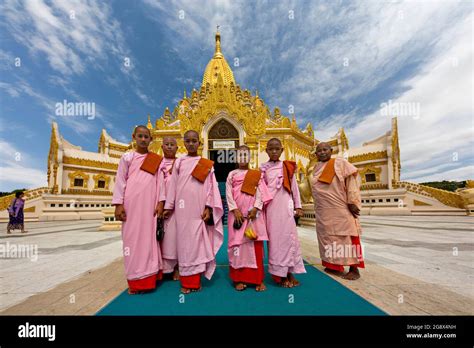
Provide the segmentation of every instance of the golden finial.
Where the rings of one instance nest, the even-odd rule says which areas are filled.
[[[167,108],[166,106],[165,111],[162,117],[162,118],[165,122],[169,122],[171,119],[171,114],[168,107]]]
[[[153,128],[152,125],[150,117],[150,115],[148,115],[148,119],[147,128],[151,130]]]
[[[219,25],[217,25],[217,29],[215,37],[216,42],[215,51],[214,57],[221,57],[223,56],[221,50],[221,44],[220,40]]]
[[[184,95],[183,99],[186,99],[187,97],[186,90],[184,90]]]

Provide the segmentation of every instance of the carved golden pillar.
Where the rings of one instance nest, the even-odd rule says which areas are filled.
[[[53,194],[57,194],[58,193],[57,176],[57,171],[58,167],[55,163],[53,166],[53,179],[54,179],[53,183],[53,187],[52,192]]]
[[[247,146],[249,147],[250,151],[250,160],[251,160],[249,165],[251,169],[256,169],[259,167],[258,154],[259,154],[258,141],[255,137],[246,137],[244,141]]]

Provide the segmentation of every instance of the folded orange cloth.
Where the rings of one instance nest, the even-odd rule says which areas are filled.
[[[149,151],[143,162],[140,168],[141,169],[149,173],[154,175],[158,170],[160,165],[163,158],[163,157],[157,154]]]
[[[242,185],[241,192],[248,194],[252,196],[255,196],[260,178],[261,178],[261,174],[260,170],[253,170],[249,169],[246,174]]]
[[[290,193],[291,193],[291,181],[297,166],[296,163],[297,162],[286,160],[284,161],[283,162],[283,185],[286,190]]]
[[[203,158],[201,158],[196,165],[191,174],[193,177],[202,183],[204,183],[213,166],[214,162],[214,161]]]
[[[331,184],[332,181],[335,175],[335,158],[330,158],[323,171],[318,180],[320,182]]]

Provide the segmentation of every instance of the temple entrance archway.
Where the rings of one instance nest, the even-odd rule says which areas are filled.
[[[240,144],[240,134],[238,129],[230,122],[224,118],[220,118],[212,125],[207,133],[207,140],[208,158],[214,161],[214,166],[216,178],[218,182],[225,182],[229,172],[236,168],[236,165],[232,151],[235,151]]]

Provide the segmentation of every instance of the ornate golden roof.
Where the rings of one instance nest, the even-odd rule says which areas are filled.
[[[213,58],[208,63],[203,76],[202,86],[205,87],[208,82],[212,86],[217,82],[219,74],[221,75],[225,86],[230,86],[231,83],[235,84],[233,73],[230,67],[221,51],[220,34],[217,30],[215,37],[216,42],[215,51]]]

